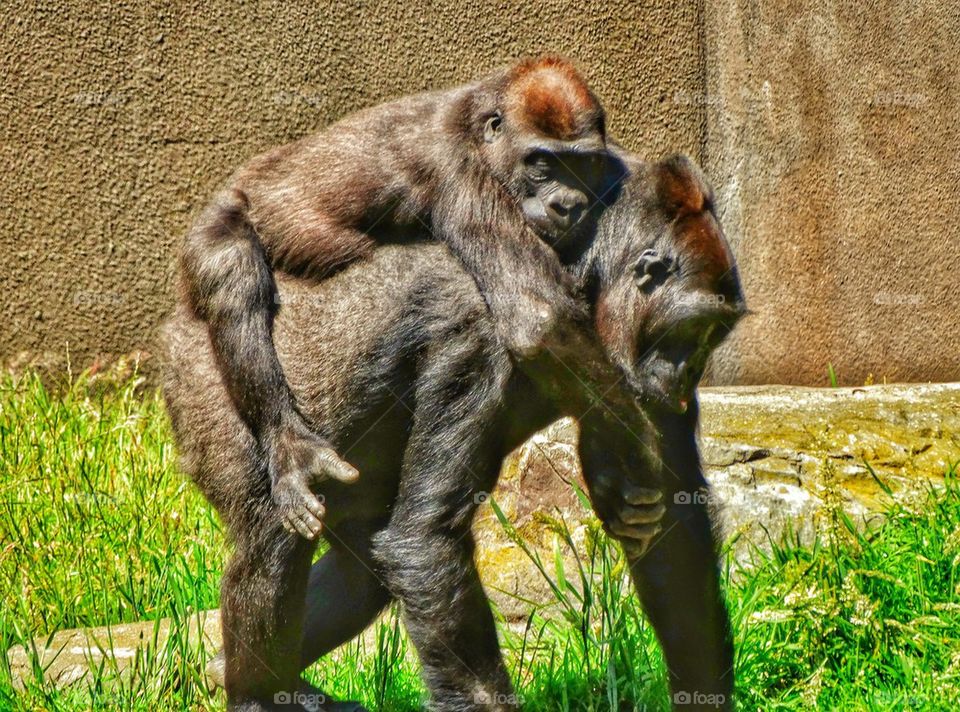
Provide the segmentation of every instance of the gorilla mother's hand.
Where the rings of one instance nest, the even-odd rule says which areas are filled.
[[[653,426],[639,410],[630,419],[630,428],[610,411],[597,410],[589,413],[580,419],[579,452],[586,484],[595,510],[608,534],[620,541],[630,561],[642,558],[661,529],[661,521],[666,511],[663,501],[663,465],[659,455],[658,442]]]

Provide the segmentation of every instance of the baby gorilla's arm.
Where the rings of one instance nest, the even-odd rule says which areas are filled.
[[[310,430],[297,410],[275,350],[272,335],[272,323],[276,308],[276,287],[259,240],[247,218],[247,198],[237,190],[221,193],[209,206],[187,238],[181,262],[188,299],[198,317],[207,322],[223,380],[242,418],[260,441],[268,459],[273,499],[287,529],[311,540],[319,535],[325,510],[319,498],[310,489],[329,478],[352,483],[359,473],[337,455],[326,440]]]

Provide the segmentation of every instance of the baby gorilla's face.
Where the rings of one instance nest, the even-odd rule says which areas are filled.
[[[552,239],[562,238],[566,233],[577,228],[597,201],[602,189],[606,159],[602,151],[577,152],[571,151],[560,153],[539,149],[532,151],[524,157],[522,169],[523,173],[524,196],[521,205],[525,218],[540,234]]]
[[[609,180],[607,174],[608,154],[603,109],[576,72],[566,64],[547,60],[517,68],[503,95],[495,97],[495,103],[483,117],[481,150],[492,173],[520,205],[527,223],[552,244],[563,240],[569,233],[580,233],[593,209],[599,206]]]

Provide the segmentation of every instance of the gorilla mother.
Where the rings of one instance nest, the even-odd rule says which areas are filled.
[[[703,497],[674,497],[705,488],[695,438],[698,414],[695,390],[707,358],[745,310],[733,259],[716,219],[710,189],[695,166],[683,157],[650,164],[625,154],[620,157],[629,174],[615,203],[603,213],[595,240],[572,263],[604,349],[642,408],[614,403],[549,355],[520,372],[496,337],[490,314],[473,281],[441,244],[421,243],[383,247],[372,257],[319,284],[283,277],[278,285],[284,306],[273,329],[277,352],[307,422],[328,424],[324,436],[363,473],[357,484],[328,483],[322,491],[329,506],[324,532],[331,549],[311,568],[315,544],[286,531],[273,507],[264,454],[231,403],[203,325],[181,306],[165,327],[166,362],[164,391],[184,467],[222,517],[235,546],[221,585],[228,707],[232,710],[274,709],[280,692],[296,691],[303,667],[363,631],[392,598],[402,601],[407,629],[421,661],[434,710],[506,709],[514,695],[500,652],[493,619],[474,564],[471,525],[480,493],[493,490],[503,457],[536,431],[563,415],[578,418],[583,473],[595,510],[609,532],[623,543],[638,594],[663,646],[673,693],[692,702],[683,709],[732,707],[732,649],[727,613],[721,596],[715,542]]]

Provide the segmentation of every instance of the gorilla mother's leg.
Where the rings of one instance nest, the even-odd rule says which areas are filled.
[[[315,544],[285,530],[274,508],[267,503],[249,505],[249,520],[244,527],[232,526],[235,550],[228,563],[221,585],[221,620],[226,668],[225,679],[229,710],[259,710],[274,709],[278,693],[292,694],[298,690],[302,640],[302,624],[307,580]]]
[[[416,387],[414,426],[406,451],[399,496],[388,526],[374,536],[374,554],[384,571],[392,594],[403,602],[407,630],[417,650],[430,693],[432,710],[499,710],[513,700],[511,684],[501,655],[493,617],[473,560],[474,541],[470,529],[480,493],[494,486],[502,457],[502,429],[497,422],[510,365],[490,353],[476,333],[470,331],[432,342]]]

